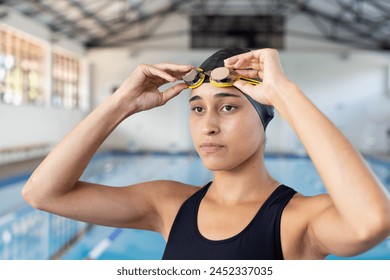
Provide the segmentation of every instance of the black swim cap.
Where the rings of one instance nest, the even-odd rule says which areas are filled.
[[[251,51],[248,49],[233,47],[228,47],[230,48],[225,48],[218,51],[206,59],[199,67],[205,72],[210,71],[216,68],[220,67],[224,67],[224,60],[230,57],[240,54],[245,53]],[[269,122],[273,119],[274,115],[274,110],[273,106],[265,105],[260,103],[256,101],[248,95],[244,93],[247,98],[254,107],[259,115],[262,123],[265,130]],[[209,77],[206,75],[204,82],[209,82]]]

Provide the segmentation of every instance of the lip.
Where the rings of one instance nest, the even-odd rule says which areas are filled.
[[[222,150],[225,146],[221,144],[214,142],[203,142],[205,143],[201,143],[199,147],[200,147],[201,151],[202,151],[209,154],[218,152],[218,151]]]

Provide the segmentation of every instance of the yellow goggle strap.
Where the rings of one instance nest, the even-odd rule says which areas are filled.
[[[225,83],[217,82],[210,78],[210,84],[217,87],[228,87],[233,86],[233,83],[229,82],[230,83]],[[257,85],[262,83],[261,82],[256,80],[240,76],[238,79],[246,81],[253,85]],[[198,84],[197,87],[199,86]]]

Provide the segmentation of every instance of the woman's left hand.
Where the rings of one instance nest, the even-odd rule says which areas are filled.
[[[275,106],[276,99],[286,86],[291,84],[284,72],[280,62],[278,52],[274,49],[259,49],[231,57],[225,60],[225,67],[235,69],[238,74],[250,78],[258,78],[262,79],[262,83],[254,86],[243,80],[238,80],[233,85],[243,92],[249,95],[257,101],[263,104]]]

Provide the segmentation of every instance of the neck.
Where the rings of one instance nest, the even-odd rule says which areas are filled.
[[[224,171],[214,171],[214,181],[210,190],[214,199],[224,203],[236,203],[242,201],[250,200],[256,197],[267,194],[278,185],[278,182],[271,177],[266,168],[264,163],[262,150],[232,170]]]

